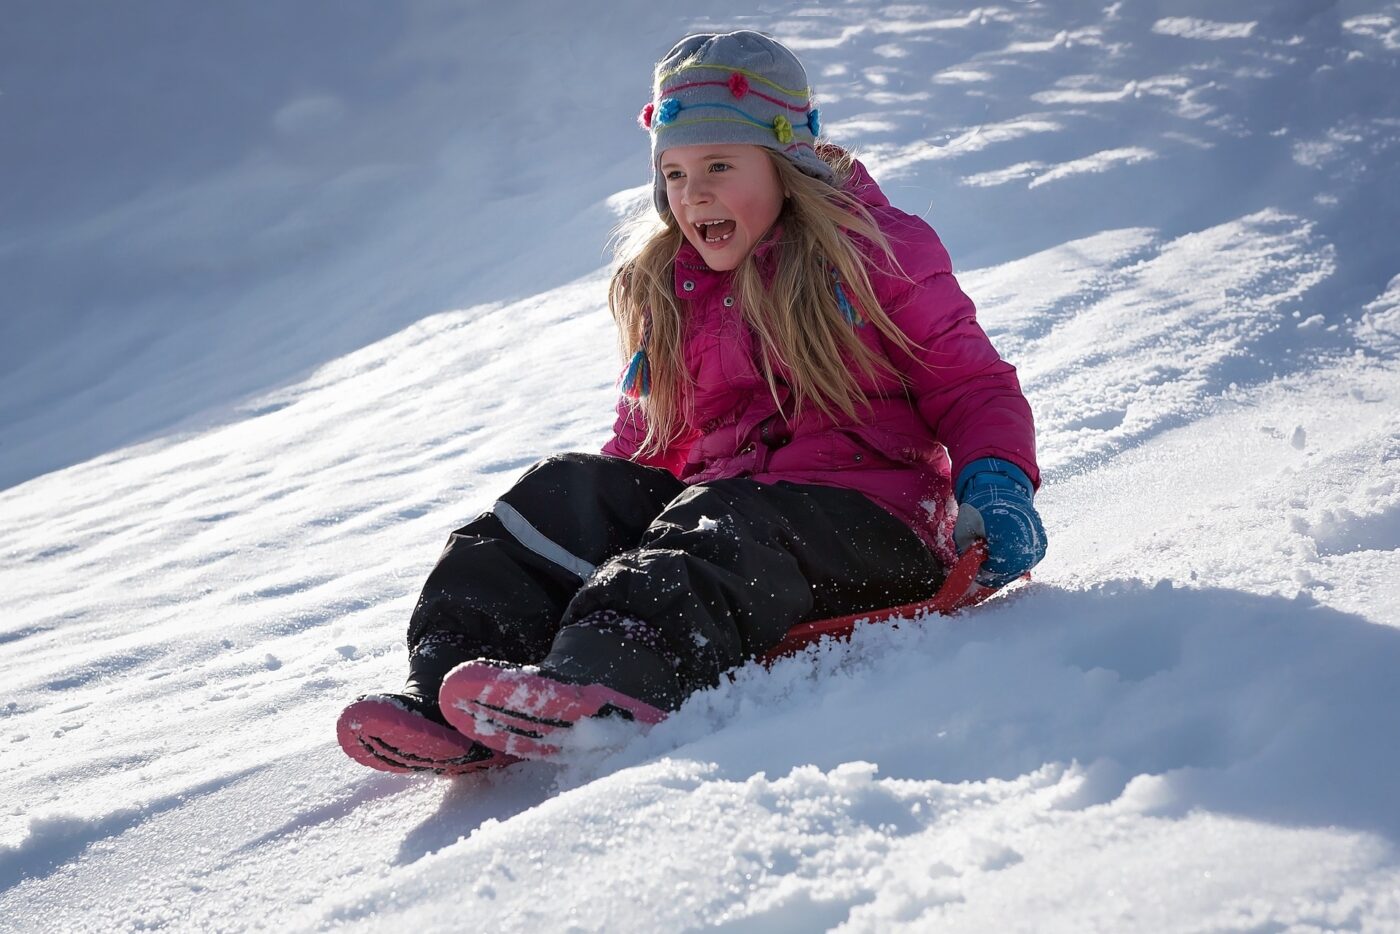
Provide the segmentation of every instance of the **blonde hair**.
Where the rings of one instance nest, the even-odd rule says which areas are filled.
[[[842,189],[854,166],[854,156],[825,145],[817,151],[836,173],[837,188],[806,175],[780,154],[766,148],[788,197],[778,218],[783,237],[775,246],[776,272],[766,289],[752,253],[733,271],[732,290],[744,319],[759,340],[758,366],[775,400],[781,402],[776,366],[786,365],[793,402],[793,418],[808,406],[853,420],[868,403],[857,381],[885,374],[902,378],[896,369],[861,342],[836,297],[833,270],[858,317],[907,352],[914,348],[876,299],[864,258],[852,239],[855,234],[875,244],[897,276],[903,274],[887,240],[865,205]],[[689,375],[683,357],[685,325],[681,305],[674,293],[673,267],[685,237],[670,211],[658,219],[650,203],[619,230],[618,266],[609,286],[609,305],[618,327],[624,360],[644,348],[649,364],[649,392],[630,401],[645,415],[646,434],[638,454],[658,454],[686,431]]]

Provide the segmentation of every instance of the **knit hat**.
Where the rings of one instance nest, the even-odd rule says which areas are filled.
[[[766,146],[784,155],[803,172],[831,184],[835,181],[831,168],[816,155],[813,145],[820,132],[819,112],[813,105],[804,67],[789,49],[772,39],[751,30],[721,34],[699,34],[682,39],[655,67],[653,98],[642,110],[638,120],[651,134],[655,207],[663,215],[670,211],[659,161],[664,150],[677,146],[713,143],[733,143]]]

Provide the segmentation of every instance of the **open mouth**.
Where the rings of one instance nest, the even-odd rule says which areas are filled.
[[[695,227],[706,243],[718,243],[730,239],[736,230],[736,222],[731,219],[711,219],[695,222]]]

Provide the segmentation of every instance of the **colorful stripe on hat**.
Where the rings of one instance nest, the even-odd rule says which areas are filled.
[[[692,62],[656,75],[657,84],[661,84],[689,70],[707,69],[727,72],[741,76],[749,81],[756,81],[781,93],[790,96],[806,98],[810,96],[810,86],[799,89],[787,88],[754,71],[738,67],[716,64],[696,63]]]
[[[656,101],[645,104],[637,120],[643,128],[653,132],[705,122],[734,122],[771,130],[779,143],[786,146],[794,142],[793,130],[807,131],[815,139],[820,133],[820,117],[818,109],[812,105],[810,87],[798,89],[784,87],[753,71],[730,66],[697,63],[685,65],[657,76],[659,91]],[[678,92],[701,87],[727,87],[735,101],[751,96],[804,116],[799,121],[780,114],[768,122],[737,106],[713,101],[685,104],[675,96]],[[697,80],[666,86],[666,82],[687,72],[702,70],[728,72],[728,78],[721,80]],[[682,111],[696,111],[705,108],[733,112],[737,117],[714,116],[703,118],[678,119]],[[800,103],[792,103],[753,88],[755,82],[784,95],[798,98]]]

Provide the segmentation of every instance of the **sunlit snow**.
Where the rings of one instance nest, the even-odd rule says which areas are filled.
[[[632,0],[605,4],[111,6],[76,16],[42,4],[7,12],[0,40],[0,428],[0,750],[0,930],[138,930],[1015,931],[1392,930],[1400,928],[1400,276],[1400,2],[1102,3],[708,4],[691,12]],[[335,746],[335,715],[359,692],[401,684],[406,618],[444,540],[543,455],[599,448],[610,427],[620,364],[606,304],[608,234],[620,215],[648,198],[646,136],[635,124],[654,60],[688,30],[769,30],[804,56],[831,138],[857,149],[893,201],[939,229],[986,329],[1018,370],[1037,417],[1049,553],[1030,584],[958,616],[861,629],[852,643],[741,671],[646,734],[594,723],[557,763],[528,763],[466,779],[406,778],[363,770]]]

